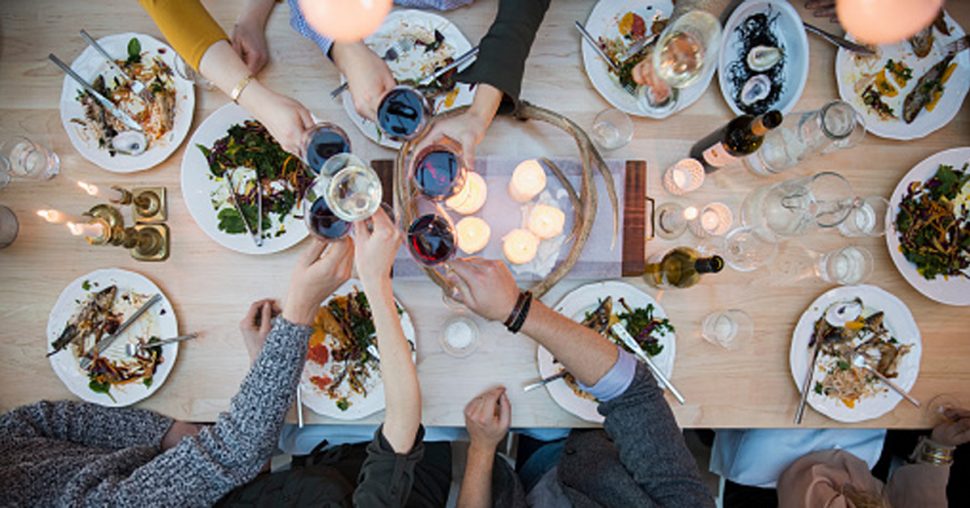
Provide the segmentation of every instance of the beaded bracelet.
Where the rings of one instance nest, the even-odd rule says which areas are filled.
[[[524,293],[526,298],[518,315],[512,324],[513,325],[507,327],[512,334],[518,333],[524,324],[530,309],[533,296],[531,292],[528,291]]]

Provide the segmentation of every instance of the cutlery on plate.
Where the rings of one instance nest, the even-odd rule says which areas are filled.
[[[831,33],[811,24],[803,22],[806,31],[819,36],[831,43],[837,46],[853,52],[865,55],[872,55],[876,53],[873,50],[863,45],[852,42],[844,38]]]
[[[260,180],[257,178],[256,182],[257,196],[257,235],[260,240],[259,247],[262,243],[263,233],[263,205],[262,207],[263,195],[262,188]]]
[[[112,101],[105,97],[79,75],[75,72],[65,63],[52,53],[50,53],[48,58],[79,84],[89,93],[113,116],[117,118],[123,123],[131,129],[139,132],[143,132],[142,126],[129,115],[115,105]]]
[[[621,60],[624,62],[641,52],[645,47],[653,43],[658,38],[658,34],[652,34],[652,35],[643,37],[629,47],[622,55]]]
[[[801,397],[795,413],[794,424],[801,424],[806,406],[809,393],[812,389],[811,382],[814,377],[814,373],[818,357],[821,350],[821,345],[823,338],[816,330],[816,335],[812,338],[815,342],[810,363],[803,382]]]
[[[419,81],[418,86],[424,86],[432,83],[453,69],[472,61],[477,58],[479,50],[479,46],[475,46],[470,49],[458,57],[451,63],[436,72],[429,77]]]
[[[523,387],[523,392],[528,392],[537,389],[546,385],[554,381],[561,379],[568,373],[565,369],[559,372],[559,373],[543,378],[537,382],[532,383]]]
[[[232,171],[227,171],[225,175],[225,182],[229,190],[235,209],[240,216],[247,231],[254,243],[258,247],[262,247],[262,236],[257,236],[247,217],[243,212],[241,205],[239,203],[239,197],[232,182]]]
[[[297,408],[296,408],[298,428],[303,428],[304,426],[303,402],[302,397],[302,386],[298,383],[296,390],[296,402]]]
[[[594,50],[597,54],[609,67],[612,71],[618,75],[620,74],[620,69],[617,63],[608,56],[597,41],[585,28],[583,24],[578,21],[575,21],[575,26],[579,31],[583,38]],[[627,84],[622,86],[624,90],[632,95],[637,95],[636,87],[630,84]]]
[[[409,51],[412,45],[405,43],[408,41],[402,40],[393,46],[387,49],[381,59],[386,62],[395,62],[400,56],[399,51],[404,52]],[[330,98],[335,99],[348,89],[350,83],[345,81],[344,83],[334,89],[330,93]]]
[[[87,370],[90,366],[92,362],[92,357],[98,355],[106,349],[132,324],[152,306],[156,303],[162,300],[161,294],[155,294],[139,308],[117,328],[113,334],[98,341],[92,349],[87,352],[80,360],[80,366],[83,370]]]
[[[147,101],[150,99],[150,90],[140,81],[134,78],[122,69],[105,49],[92,37],[85,30],[80,29],[80,34],[87,44],[89,45],[102,55],[113,69],[131,83],[132,91]]]
[[[684,397],[654,363],[650,359],[649,357],[636,341],[621,323],[616,323],[609,328],[614,334],[618,336],[625,345],[641,360],[645,363],[655,376],[661,383],[661,385],[666,387],[680,404],[684,405],[686,401]]]
[[[126,353],[130,356],[135,356],[139,353],[149,348],[179,342],[190,340],[198,337],[199,333],[190,333],[192,334],[182,335],[166,339],[152,340],[144,342],[130,343],[126,344]]]
[[[881,381],[916,407],[920,407],[919,401],[913,397],[898,385],[869,364],[866,356],[862,354],[853,352],[851,358],[852,364],[857,367],[861,368],[874,375]]]

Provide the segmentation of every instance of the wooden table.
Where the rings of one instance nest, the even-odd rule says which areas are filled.
[[[0,134],[26,133],[50,142],[62,160],[62,175],[43,183],[16,182],[0,192],[0,202],[16,211],[21,223],[20,238],[0,255],[0,412],[41,399],[71,398],[44,358],[47,314],[63,287],[74,278],[97,268],[118,267],[139,271],[156,281],[173,301],[184,332],[202,331],[205,338],[184,345],[171,376],[159,392],[139,405],[185,420],[211,421],[227,407],[249,365],[236,325],[253,299],[284,296],[291,267],[301,248],[266,257],[246,256],[222,248],[204,235],[188,214],[178,185],[184,146],[157,168],[133,175],[115,175],[91,165],[74,150],[60,124],[57,106],[63,76],[45,57],[51,50],[70,62],[85,46],[76,31],[82,27],[98,37],[125,29],[159,36],[158,30],[135,2],[117,0],[81,3],[39,0],[5,3],[0,20]],[[672,405],[680,424],[686,427],[789,427],[798,397],[787,363],[793,325],[811,301],[830,287],[814,280],[786,286],[763,271],[743,274],[726,270],[692,289],[666,292],[645,289],[659,298],[678,328],[677,357],[673,380],[688,398],[688,406]],[[507,335],[499,325],[485,324],[483,349],[463,361],[443,354],[436,340],[449,313],[431,282],[396,283],[395,292],[413,316],[418,336],[418,368],[422,387],[425,425],[463,425],[463,404],[486,387],[501,383],[510,387],[514,426],[576,426],[585,424],[559,408],[542,389],[525,395],[518,387],[536,377],[535,344],[527,337]],[[98,202],[76,187],[78,179],[101,186],[167,185],[173,241],[171,259],[161,264],[137,263],[119,248],[90,247],[67,234],[64,227],[45,224],[34,212],[45,207],[79,214]],[[925,401],[942,391],[956,394],[970,406],[970,309],[935,304],[912,289],[895,270],[881,238],[858,241],[873,251],[877,267],[870,281],[899,296],[912,309],[924,338],[921,374],[912,394]],[[530,56],[521,97],[555,109],[586,126],[607,104],[592,88],[581,68],[579,38],[571,24],[587,17],[592,1],[557,0],[546,17]],[[393,153],[365,140],[326,92],[338,84],[338,73],[313,44],[289,29],[287,5],[278,5],[267,27],[273,60],[260,76],[270,87],[301,101],[319,116],[345,125],[364,159],[390,158]],[[868,137],[861,146],[806,163],[791,175],[834,169],[846,175],[860,195],[889,195],[897,182],[914,164],[935,152],[970,142],[970,105],[966,104],[949,126],[924,139],[906,143]],[[693,142],[730,118],[730,112],[714,82],[698,103],[667,121],[636,120],[635,141],[608,156],[649,161],[648,191],[661,203],[671,198],[660,188],[660,171],[685,155]],[[571,156],[571,142],[549,127],[497,120],[479,150],[480,154]],[[708,312],[721,308],[741,308],[755,319],[755,337],[732,353],[708,344],[699,337],[700,321]],[[815,109],[838,96],[832,67],[836,48],[810,36],[810,78],[796,110]],[[768,182],[737,168],[715,173],[703,189],[680,202],[702,204],[716,198],[736,207],[753,186]],[[481,0],[448,15],[472,41],[480,39],[493,18],[497,2]],[[902,403],[887,416],[860,425],[868,427],[921,427],[929,424],[920,411]],[[219,92],[199,92],[194,125],[229,100]],[[223,27],[231,27],[240,8],[237,2],[207,2]],[[966,28],[970,28],[970,2],[950,2],[951,14]],[[813,250],[846,242],[835,233],[809,238]],[[553,303],[580,283],[564,280],[544,300]],[[839,426],[809,409],[805,426]],[[660,240],[648,243],[648,255],[674,245]],[[646,288],[642,280],[630,278],[629,283]],[[680,243],[697,243],[687,235]],[[380,413],[365,421],[380,421]]]

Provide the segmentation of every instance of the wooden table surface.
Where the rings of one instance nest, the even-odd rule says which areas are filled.
[[[201,331],[205,337],[184,345],[170,378],[156,394],[139,405],[182,419],[210,422],[227,407],[249,365],[237,324],[255,298],[284,296],[291,267],[302,246],[272,256],[247,256],[224,249],[206,236],[190,218],[178,186],[184,146],[156,168],[132,175],[111,174],[87,162],[74,150],[60,124],[58,106],[63,75],[45,57],[51,50],[69,62],[85,47],[77,32],[82,27],[97,36],[128,30],[161,36],[135,2],[116,0],[83,3],[39,0],[30,2],[5,1],[0,16],[0,136],[24,133],[50,143],[62,159],[61,175],[45,183],[17,182],[0,191],[0,203],[13,209],[21,221],[18,241],[0,252],[0,412],[37,400],[72,398],[44,359],[46,323],[49,311],[64,286],[77,277],[97,268],[118,267],[141,272],[158,283],[175,305],[182,332]],[[687,427],[789,427],[799,397],[787,365],[790,339],[795,322],[813,299],[831,287],[815,279],[793,283],[765,270],[744,274],[727,270],[688,290],[658,292],[637,279],[627,280],[659,298],[677,327],[678,344],[673,380],[689,400],[687,406],[672,405],[680,425]],[[500,383],[510,387],[514,426],[575,426],[584,424],[559,408],[543,389],[524,394],[519,387],[536,377],[535,343],[523,336],[510,336],[498,325],[485,323],[482,349],[463,361],[445,355],[438,344],[441,325],[450,316],[431,282],[396,283],[395,292],[414,318],[419,341],[417,365],[422,389],[425,425],[462,425],[464,403],[485,388]],[[34,212],[44,207],[79,214],[98,202],[76,187],[78,179],[101,186],[165,185],[168,189],[173,248],[170,260],[158,264],[134,262],[122,249],[89,246],[68,234],[64,227],[46,224]],[[870,281],[900,297],[912,310],[923,336],[921,372],[912,394],[925,401],[946,391],[970,404],[970,309],[936,304],[911,288],[891,264],[883,238],[856,241],[873,251],[876,267]],[[587,17],[592,1],[557,0],[550,10],[532,48],[521,97],[559,111],[586,127],[607,104],[594,90],[581,68],[580,42],[572,23]],[[318,116],[344,125],[364,160],[392,157],[392,152],[367,141],[326,93],[338,83],[338,73],[311,42],[302,38],[288,26],[289,8],[278,4],[267,27],[272,61],[259,77],[274,89],[302,101]],[[859,195],[889,195],[900,177],[922,159],[941,150],[970,143],[970,105],[966,104],[947,127],[919,141],[900,142],[868,137],[861,146],[808,162],[783,177],[833,169],[845,174]],[[659,185],[662,170],[687,154],[691,144],[731,117],[715,81],[702,98],[685,111],[663,122],[636,118],[634,141],[609,157],[648,161],[648,191],[660,204],[672,198]],[[575,156],[566,137],[551,128],[498,119],[477,152],[529,158],[539,156]],[[699,336],[701,319],[712,310],[742,308],[755,319],[755,337],[731,353],[707,343]],[[838,97],[833,68],[835,48],[810,35],[810,74],[796,111],[814,109]],[[736,208],[753,186],[775,180],[758,178],[739,168],[715,173],[700,191],[678,201],[700,205],[717,198]],[[494,0],[483,0],[447,15],[472,41],[486,32],[498,5]],[[884,417],[860,424],[867,427],[927,427],[923,412],[903,403]],[[229,99],[219,92],[198,92],[194,127]],[[223,27],[231,27],[242,3],[211,1],[209,7]],[[803,241],[816,251],[848,242],[831,231]],[[951,14],[965,27],[970,29],[970,2],[950,2]],[[566,280],[553,289],[544,300],[552,304],[581,283]],[[841,425],[809,409],[804,425],[821,427]],[[647,243],[648,256],[675,244],[658,240]],[[688,234],[679,243],[697,244]],[[364,421],[380,421],[380,413]]]

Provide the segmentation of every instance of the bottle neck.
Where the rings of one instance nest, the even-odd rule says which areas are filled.
[[[717,255],[706,258],[698,258],[694,264],[695,271],[699,273],[717,273],[723,268],[724,264],[723,259]]]
[[[756,136],[763,136],[771,129],[765,125],[763,115],[759,115],[753,119],[750,125],[750,129],[752,133]]]

